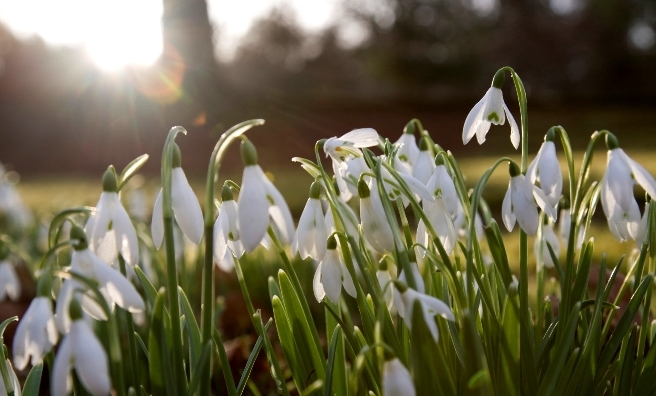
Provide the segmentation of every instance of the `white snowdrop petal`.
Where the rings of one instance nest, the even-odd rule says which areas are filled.
[[[182,168],[179,167],[172,169],[171,192],[172,205],[176,221],[186,236],[195,244],[199,244],[203,234],[203,216],[198,199],[189,184]]]
[[[121,307],[131,312],[142,312],[145,308],[143,300],[132,284],[120,272],[98,260],[94,262],[94,270],[95,276],[101,286],[105,288],[112,300]]]
[[[340,260],[342,276],[342,284],[345,290],[351,297],[356,298],[357,296],[357,292],[354,283],[353,279],[350,273],[343,262]]]
[[[477,141],[479,144],[483,144],[486,140],[486,135],[490,129],[491,123],[487,121],[483,120],[481,120],[477,127],[476,132]]]
[[[111,207],[113,203],[111,199],[112,194],[118,196],[114,193],[102,192],[96,206],[96,210],[94,211],[85,225],[84,229],[85,233],[88,237],[90,245],[95,248],[108,231],[108,227],[111,220],[110,217]]]
[[[641,165],[626,155],[622,149],[617,149],[626,162],[630,168],[633,176],[638,184],[653,198],[656,198],[656,181],[650,173]]]
[[[85,388],[95,395],[101,396],[106,395],[111,391],[111,385],[109,376],[107,356],[102,346],[91,330],[83,320],[78,320],[73,323],[70,338],[75,341],[71,346],[72,351],[73,349],[74,360],[73,364],[79,379]]]
[[[228,236],[229,230],[225,227],[230,224],[228,224],[227,217],[227,213],[224,213],[223,204],[221,210],[217,218],[213,227],[214,241],[214,262],[220,262],[225,255],[228,248]]]
[[[434,161],[430,151],[426,150],[427,151],[420,151],[416,160],[415,164],[413,168],[413,176],[420,181],[425,185],[427,184],[430,179],[432,174],[435,167]]]
[[[72,341],[67,335],[59,346],[54,363],[53,371],[51,377],[51,391],[53,396],[67,396],[72,386],[72,380],[71,382],[70,372],[72,364],[72,351],[71,347]]]
[[[504,197],[502,205],[502,216],[504,224],[510,233],[513,229],[516,221],[516,217],[514,213],[513,207],[512,196],[512,188],[513,182],[511,178],[509,186]]]
[[[20,296],[21,290],[21,285],[13,265],[6,261],[3,261],[0,265],[0,301],[2,301],[7,297],[13,301],[17,301]]]
[[[114,206],[112,217],[117,244],[121,254],[127,263],[133,265],[137,264],[139,255],[138,252],[138,241],[135,229],[128,214],[121,204],[118,200],[118,196],[115,197],[117,201]]]
[[[518,149],[521,141],[521,137],[519,128],[512,114],[504,103],[504,110],[508,117],[509,122],[511,129],[511,133],[510,137],[512,145],[516,149]]]
[[[385,362],[383,372],[383,396],[415,396],[416,394],[415,388],[410,373],[397,358]]]
[[[503,99],[503,94],[501,89],[494,87],[490,87],[486,94],[487,99],[486,102],[487,106],[484,115],[484,119],[489,122],[496,125],[505,125],[505,114],[507,110],[505,103]]]
[[[261,175],[265,178],[265,188],[267,193],[267,197],[273,201],[273,205],[269,206],[269,213],[273,221],[277,226],[281,234],[283,241],[288,244],[292,241],[294,234],[294,222],[289,208],[283,196],[272,183],[268,180],[264,174]]]
[[[334,303],[338,303],[342,285],[340,266],[340,264],[334,256],[338,253],[334,251],[328,251],[326,257],[322,263],[321,270],[321,282],[325,292],[329,299]]]
[[[353,146],[359,148],[370,147],[378,145],[379,141],[379,136],[376,130],[372,128],[362,128],[360,129],[356,129],[343,135],[340,140],[351,142]]]
[[[241,240],[246,252],[251,252],[258,246],[265,236],[269,222],[269,212],[268,208],[270,204],[267,199],[265,189],[259,179],[258,166],[254,165],[244,167],[242,184],[238,199],[238,226],[240,233]]]
[[[162,191],[161,188],[155,200],[152,219],[151,224],[151,233],[154,245],[158,249],[162,246],[164,235],[163,212],[163,204]]]
[[[469,112],[464,124],[463,131],[463,144],[467,144],[474,136],[482,119],[485,108],[484,96]]]
[[[412,192],[416,194],[420,197],[422,201],[432,201],[434,200],[433,196],[426,187],[421,181],[408,174],[399,172],[398,175],[405,181]]]
[[[557,213],[555,207],[551,206],[548,198],[543,191],[538,186],[530,185],[533,191],[533,196],[537,204],[547,215],[552,221],[556,221],[557,217]]]
[[[319,263],[315,272],[313,279],[313,289],[314,295],[318,302],[322,302],[326,294],[323,286],[321,282],[322,263]]]

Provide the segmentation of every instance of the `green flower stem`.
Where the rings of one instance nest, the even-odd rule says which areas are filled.
[[[173,381],[176,385],[176,393],[180,395],[186,394],[187,381],[184,366],[184,357],[182,349],[182,336],[180,320],[180,311],[178,291],[178,278],[174,246],[173,223],[173,214],[171,192],[172,160],[175,136],[179,133],[187,134],[184,128],[177,126],[170,130],[164,146],[161,171],[162,177],[162,202],[165,244],[166,248],[167,268],[167,290],[171,323],[172,341],[172,349]]]
[[[215,292],[213,254],[214,242],[213,227],[215,219],[215,184],[221,164],[229,146],[233,141],[252,127],[264,124],[264,120],[249,120],[236,125],[221,135],[215,146],[210,158],[206,180],[204,225],[205,241],[205,253],[202,272],[202,280],[201,329],[202,345],[212,340],[212,330],[214,323],[213,315],[214,309],[214,298]],[[212,356],[210,355],[207,366],[201,368],[200,395],[210,394],[211,378]],[[224,376],[227,383],[227,375],[232,376],[228,367],[227,373],[224,368]]]
[[[134,335],[135,331],[134,324],[131,313],[123,310],[124,317],[127,324],[127,335],[128,347],[131,360],[131,365],[132,385],[136,387],[140,384],[140,364],[137,352],[138,345]],[[125,261],[122,255],[119,253],[118,258],[121,274],[127,278],[126,267]]]

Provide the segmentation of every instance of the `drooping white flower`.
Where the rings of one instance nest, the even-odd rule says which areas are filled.
[[[106,262],[114,261],[120,253],[128,264],[135,265],[138,261],[139,254],[138,249],[138,241],[135,229],[129,217],[120,200],[117,190],[117,182],[113,169],[108,169],[103,176],[103,189],[95,210],[89,218],[85,226],[85,232],[88,236],[90,248]]]
[[[505,103],[501,89],[505,79],[505,72],[499,70],[494,78],[493,83],[484,96],[472,109],[469,113],[466,119],[463,130],[463,144],[467,144],[475,134],[479,144],[484,143],[491,124],[499,125],[503,125],[507,116],[511,129],[511,141],[516,150],[519,146],[520,140],[520,132],[516,122]]]
[[[333,137],[326,140],[324,144],[324,151],[327,157],[330,156],[333,168],[342,199],[347,203],[356,192],[356,184],[359,177],[362,172],[368,170],[362,155],[360,148],[375,146],[379,143],[379,137],[377,132],[371,128],[355,129],[339,138]]]
[[[532,184],[519,170],[516,164],[510,163],[510,170],[511,177],[508,189],[505,195],[502,206],[502,213],[503,221],[508,231],[512,231],[514,227],[515,221],[519,222],[521,228],[529,235],[535,235],[538,229],[539,221],[538,206],[547,214],[552,221],[555,221],[557,216],[554,208],[550,205],[544,192],[538,187]]]
[[[377,187],[375,185],[370,189],[364,180],[361,180],[358,187],[360,198],[360,214],[365,240],[377,251],[382,253],[387,252],[392,252],[395,246],[393,231],[387,219]]]
[[[278,231],[283,242],[288,244],[292,242],[294,231],[294,225],[292,216],[288,206],[282,195],[269,180],[257,163],[257,153],[253,144],[245,140],[241,145],[242,160],[245,164],[241,188],[238,199],[238,209],[237,214],[240,237],[246,252],[251,252],[259,245],[265,236],[271,218]]]
[[[414,163],[412,175],[417,179],[423,183],[427,184],[433,174],[435,168],[435,164],[433,156],[428,146],[428,137],[422,137],[419,148],[420,149],[417,155],[417,157]]]
[[[449,174],[447,169],[443,162],[442,156],[437,158],[437,163],[429,180],[426,186],[430,193],[437,199],[442,199],[445,209],[451,218],[455,218],[458,210],[459,201],[454,182]]]
[[[566,251],[569,243],[569,238],[571,227],[571,212],[569,208],[564,208],[560,210],[559,220],[559,225],[558,232],[561,239]],[[581,248],[585,238],[585,228],[584,224],[581,224],[578,231],[575,242],[575,248],[578,252]]]
[[[70,374],[71,369],[75,369],[78,378],[85,389],[95,396],[104,396],[109,394],[111,390],[107,355],[101,344],[87,323],[79,318],[72,322],[70,331],[64,338],[58,349],[54,364],[52,375],[52,396],[67,396],[72,388],[72,380]]]
[[[540,182],[540,187],[547,197],[549,204],[555,208],[559,202],[562,190],[563,179],[560,167],[556,153],[555,145],[553,141],[555,134],[552,129],[550,130],[536,156],[529,166],[527,172],[527,176],[532,183]]]
[[[199,244],[203,235],[203,214],[198,199],[189,184],[182,168],[179,166],[172,169],[171,178],[171,200],[173,212],[175,220],[185,235],[195,244]],[[153,215],[151,229],[154,244],[159,249],[162,245],[164,237],[163,204],[162,190],[160,189],[154,204]]]
[[[547,244],[551,246],[555,256],[558,257],[560,253],[560,247],[559,240],[554,230],[552,223],[542,224],[541,232],[535,240],[534,245],[534,252],[537,260],[540,260],[548,268],[554,268],[554,262],[549,251]]]
[[[624,151],[617,146],[617,142],[614,138],[610,141],[606,139],[609,146],[607,157],[607,168],[601,183],[601,199],[604,212],[608,220],[609,227],[614,236],[621,241],[638,238],[639,224],[641,219],[639,207],[633,193],[633,186],[637,183],[652,197],[656,197],[656,182],[646,169],[626,155]]]
[[[31,364],[34,365],[41,361],[44,355],[50,351],[56,343],[58,338],[58,333],[55,324],[51,298],[46,296],[40,295],[33,299],[28,309],[19,321],[14,338],[13,345],[13,349],[14,363],[19,370],[24,370],[31,358]]]
[[[0,302],[5,300],[8,297],[11,301],[16,301],[20,298],[21,290],[21,284],[14,267],[9,261],[3,260],[0,263]]]
[[[6,359],[4,363],[6,366],[10,379],[14,394],[14,396],[21,396],[22,394],[20,383],[14,371],[9,359]],[[0,395],[8,395],[8,393],[3,380],[0,376]],[[4,364],[1,361],[0,364]]]
[[[401,303],[397,307],[399,315],[403,318],[408,328],[411,329],[412,323],[413,306],[415,301],[419,301],[421,306],[425,321],[430,332],[436,342],[438,338],[438,329],[434,319],[437,314],[448,320],[455,321],[455,318],[450,308],[442,301],[436,298],[419,292],[406,286],[404,283],[396,283],[401,299]]]
[[[416,392],[412,378],[409,372],[397,357],[386,361],[383,368],[383,396],[415,396]]]
[[[398,140],[394,144],[400,147],[396,153],[396,161],[394,163],[396,171],[412,174],[416,160],[419,154],[419,148],[415,139],[415,127],[410,128],[406,127],[404,131]],[[414,122],[410,122],[414,125]]]
[[[301,215],[291,248],[294,255],[298,252],[303,260],[311,257],[316,260],[321,260],[325,254],[326,250],[326,241],[328,236],[323,212],[320,199],[321,188],[319,183],[315,182],[311,185],[310,196]]]
[[[423,203],[424,211],[447,254],[450,254],[454,249],[457,243],[457,232],[452,219],[445,207],[443,199],[437,198],[433,203]],[[433,237],[428,230],[422,218],[418,224],[416,237],[418,243],[426,248]],[[421,256],[425,256],[425,251],[423,247],[419,249]]]
[[[74,225],[71,231],[71,238],[79,241],[72,254],[70,271],[98,282],[99,289],[110,305],[115,304],[130,312],[140,312],[144,310],[145,306],[142,298],[131,283],[119,272],[96,256],[87,246],[84,231]],[[70,303],[73,298],[80,299],[83,307],[90,316],[100,320],[106,320],[106,315],[94,300],[91,293],[86,290],[86,286],[76,279],[71,278],[64,281],[57,297],[56,312],[56,322],[61,332],[67,332],[70,327],[70,319],[67,314]],[[76,292],[84,293],[76,297]]]
[[[336,249],[337,245],[336,238],[331,236],[328,240],[326,253],[317,268],[313,280],[313,289],[316,300],[320,302],[327,296],[333,303],[338,303],[342,287],[350,295],[355,298],[356,296],[356,290],[352,278],[340,256]]]
[[[224,270],[230,270],[234,265],[232,258],[233,253],[239,259],[245,251],[241,242],[237,218],[238,208],[237,204],[234,200],[229,186],[224,186],[222,190],[222,202],[220,207],[219,214],[215,222],[213,230],[214,238],[214,262]]]

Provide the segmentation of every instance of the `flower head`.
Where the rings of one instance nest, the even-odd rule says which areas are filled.
[[[396,156],[395,167],[399,172],[403,172],[411,175],[413,172],[415,162],[419,154],[419,148],[415,139],[415,130],[414,121],[411,121],[406,127],[400,138],[395,143],[395,145],[399,146]]]
[[[503,221],[509,232],[514,228],[515,221],[519,222],[521,228],[529,235],[535,235],[537,231],[539,223],[538,206],[554,221],[556,220],[556,213],[554,208],[550,206],[546,196],[542,190],[531,183],[519,170],[516,164],[510,163],[510,173],[511,177],[508,189],[505,195],[502,206],[502,213]]]
[[[356,290],[351,276],[345,265],[339,255],[338,251],[336,250],[337,244],[335,237],[331,236],[328,240],[326,254],[319,264],[315,273],[313,280],[313,291],[318,302],[320,302],[327,296],[333,303],[338,303],[342,287],[350,295],[355,298],[356,296]]]
[[[418,154],[414,163],[412,175],[424,184],[427,184],[433,174],[435,168],[435,164],[433,156],[429,149],[427,137],[423,137],[420,141]]]
[[[19,299],[21,292],[21,285],[14,266],[8,261],[2,260],[0,263],[0,301],[4,301],[8,296],[11,301],[16,301]]]
[[[405,319],[404,321],[410,330],[412,324],[413,304],[418,300],[421,306],[424,319],[433,338],[437,343],[438,335],[438,330],[434,318],[437,314],[448,320],[455,321],[455,318],[450,308],[442,301],[436,298],[419,292],[406,286],[406,285],[400,282],[396,282],[397,288],[400,293],[402,303],[397,306],[398,312],[401,317]]]
[[[553,140],[555,136],[555,134],[552,128],[547,134],[543,143],[536,156],[528,168],[527,172],[527,176],[532,183],[540,182],[540,187],[547,197],[549,204],[555,208],[559,202],[562,190],[563,179]]]
[[[257,163],[257,153],[253,144],[245,140],[241,145],[241,151],[244,168],[241,189],[238,199],[238,209],[237,214],[240,237],[246,252],[251,252],[260,244],[266,234],[270,217],[280,234],[284,243],[291,243],[294,233],[294,225],[290,210],[282,195],[269,180]]]
[[[184,172],[181,167],[181,155],[178,146],[174,144],[171,178],[171,202],[174,216],[177,223],[185,235],[195,244],[199,244],[203,234],[203,216],[201,208],[197,198],[188,182]],[[154,244],[158,249],[161,247],[164,237],[163,206],[162,190],[160,189],[154,204],[153,215],[151,229]]]
[[[377,186],[373,185],[371,189],[369,188],[364,180],[360,180],[358,187],[360,198],[360,216],[362,224],[364,237],[369,244],[377,251],[382,253],[387,252],[392,252],[395,245],[393,231],[387,219],[378,190]]]
[[[383,369],[383,396],[415,396],[416,392],[412,378],[409,372],[397,357],[385,362]]]
[[[234,200],[229,186],[224,185],[222,192],[222,201],[219,213],[214,225],[214,262],[225,270],[230,270],[234,264],[232,261],[232,254],[238,258],[242,256],[244,252],[239,233],[237,216],[238,208],[237,204]]]
[[[311,187],[310,192],[310,196],[302,213],[299,222],[292,244],[292,251],[294,255],[298,252],[303,260],[310,257],[316,260],[321,260],[326,252],[326,240],[328,236],[323,211],[321,205],[320,196],[321,188],[319,182],[314,182]]]
[[[128,264],[135,265],[138,261],[138,242],[136,232],[129,216],[123,206],[118,196],[116,178],[113,168],[106,171],[103,177],[103,191],[96,206],[96,210],[89,218],[85,226],[85,231],[89,238],[89,247],[107,262],[114,261],[120,253]]]
[[[541,236],[536,238],[534,244],[534,250],[536,258],[541,261],[547,268],[554,268],[554,263],[548,247],[549,244],[556,257],[558,257],[560,252],[560,246],[558,237],[555,233],[553,223],[542,224]]]
[[[609,227],[614,236],[620,241],[635,239],[639,236],[640,211],[636,200],[633,194],[633,186],[637,183],[652,197],[656,197],[656,182],[646,169],[626,155],[624,151],[619,147],[616,138],[607,139],[608,150],[607,159],[607,168],[601,183],[601,198],[603,210],[608,220]]]
[[[511,141],[516,150],[519,146],[520,140],[520,133],[516,122],[506,105],[503,99],[503,95],[501,89],[505,80],[505,72],[501,70],[495,76],[493,83],[484,96],[472,109],[469,113],[466,119],[463,130],[463,144],[467,144],[475,134],[479,144],[484,143],[491,124],[499,125],[503,125],[507,116],[511,129]]]

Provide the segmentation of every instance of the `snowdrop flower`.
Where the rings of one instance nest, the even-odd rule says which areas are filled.
[[[356,214],[351,207],[344,202],[339,196],[336,203],[337,209],[335,209],[341,212],[341,216],[345,223],[344,226],[347,234],[354,237],[356,243],[359,243],[359,239],[360,237],[358,229],[358,225],[360,222]],[[328,236],[337,230],[333,216],[333,208],[329,207],[324,217],[327,233]]]
[[[200,205],[196,196],[189,184],[184,172],[181,167],[181,153],[178,145],[174,143],[172,163],[171,184],[171,200],[173,212],[176,221],[183,233],[195,244],[199,244],[203,234],[203,228],[204,224],[202,211]],[[162,245],[164,237],[163,206],[162,190],[160,189],[154,204],[153,215],[151,229],[154,244],[159,249]]]
[[[71,369],[75,369],[77,376],[85,389],[95,396],[101,396],[108,395],[111,390],[107,355],[101,344],[89,326],[82,318],[82,311],[75,301],[70,308],[70,316],[73,321],[69,332],[64,338],[58,349],[53,368],[52,377],[52,396],[67,396],[72,389],[72,380],[70,374]]]
[[[31,356],[31,364],[34,365],[41,361],[43,357],[51,350],[56,343],[58,338],[58,333],[55,325],[52,302],[49,296],[50,292],[50,277],[46,275],[40,278],[38,284],[38,295],[32,301],[28,309],[20,320],[17,327],[13,343],[13,347],[14,363],[19,370],[25,369]]]
[[[265,236],[271,218],[278,231],[283,243],[291,243],[294,233],[294,225],[290,210],[282,195],[269,180],[257,163],[257,152],[253,144],[245,139],[241,144],[241,155],[244,167],[241,189],[238,199],[238,209],[237,214],[240,237],[246,252],[251,252],[259,245]]]
[[[558,257],[560,253],[560,247],[558,238],[556,234],[552,223],[547,223],[542,225],[541,234],[535,240],[534,245],[534,249],[536,260],[540,261],[548,268],[554,268],[554,262],[549,251],[547,244],[551,246],[555,256]]]
[[[375,146],[379,143],[379,137],[377,132],[371,128],[355,129],[339,138],[333,137],[326,140],[324,144],[324,151],[327,157],[331,157],[333,168],[342,199],[348,202],[356,192],[352,185],[347,183],[347,180],[353,181],[358,179],[361,173],[368,169],[362,155],[360,148]],[[349,177],[350,174],[353,178]]]
[[[103,175],[103,191],[96,206],[96,210],[89,218],[85,226],[85,232],[89,237],[89,245],[92,251],[96,252],[105,262],[113,262],[118,256],[119,252],[128,264],[135,265],[138,261],[138,241],[135,229],[129,217],[120,200],[117,189],[117,182],[115,172],[111,166]]]
[[[554,128],[551,128],[548,132],[543,143],[536,156],[529,166],[527,172],[527,176],[533,184],[540,181],[540,187],[547,197],[549,204],[555,208],[559,202],[562,190],[563,179],[554,144],[555,134]]]
[[[636,162],[629,158],[619,146],[616,138],[607,135],[606,143],[608,147],[606,171],[601,182],[601,198],[603,210],[608,220],[609,227],[614,236],[621,241],[637,238],[639,233],[640,211],[633,193],[633,186],[637,183],[652,197],[656,197],[656,182],[646,169]]]
[[[321,260],[326,252],[326,240],[328,236],[323,212],[320,199],[321,189],[321,185],[316,181],[312,183],[310,190],[310,196],[301,215],[296,233],[291,247],[294,255],[298,252],[303,260],[311,257],[316,260]]]
[[[426,186],[430,193],[436,198],[442,199],[445,208],[448,214],[454,219],[458,211],[459,200],[453,180],[449,174],[442,156],[436,156],[435,165],[433,172]]]
[[[342,287],[350,295],[355,298],[356,296],[356,290],[351,275],[345,266],[336,249],[337,245],[336,237],[332,236],[327,239],[327,250],[323,259],[318,266],[313,279],[313,289],[316,300],[320,302],[327,296],[333,303],[338,303]]]
[[[14,396],[21,396],[22,394],[20,383],[12,367],[9,359],[6,359],[4,364],[6,365],[7,370],[9,374]],[[3,380],[0,376],[0,395],[8,395],[8,393]]]
[[[416,129],[414,120],[408,123],[399,139],[393,144],[399,146],[396,156],[395,167],[399,172],[403,171],[405,173],[412,174],[415,162],[419,154],[419,148],[417,145],[415,138],[415,131]]]
[[[389,270],[387,261],[388,259],[386,255],[379,263],[378,269],[376,273],[377,280],[383,292],[383,296],[387,306],[390,311],[392,310],[394,303],[395,296],[394,292],[394,288],[391,283],[392,279]]]
[[[77,239],[78,243],[74,248],[71,260],[70,271],[98,282],[100,290],[110,305],[115,303],[125,310],[132,312],[142,312],[145,308],[143,300],[134,287],[121,273],[105,263],[90,250],[83,230],[74,225],[71,230],[71,239]],[[56,304],[57,324],[62,332],[67,332],[71,323],[67,313],[68,308],[74,298],[77,291],[85,291],[85,287],[82,283],[74,279],[66,279],[62,285],[58,295]],[[83,307],[90,316],[100,320],[106,320],[106,315],[89,294],[85,293],[81,297]]]
[[[437,234],[447,254],[451,253],[455,247],[457,242],[457,234],[453,220],[456,216],[459,206],[459,202],[454,183],[448,173],[441,156],[438,156],[436,160],[436,166],[430,179],[427,184],[428,190],[433,194],[435,198],[434,202],[423,201],[423,205],[424,211],[429,219],[430,223]],[[420,220],[417,231],[417,241],[424,246],[428,246],[428,242],[432,239],[423,220]],[[423,257],[425,253],[424,249],[419,250]]]
[[[483,97],[471,110],[466,119],[463,130],[463,144],[467,144],[475,134],[479,144],[484,143],[491,124],[499,125],[503,125],[507,115],[511,129],[511,141],[516,150],[519,146],[520,140],[520,133],[516,122],[506,105],[503,99],[503,95],[501,89],[505,81],[505,71],[499,70],[495,75],[491,86]]]
[[[233,200],[233,195],[229,186],[224,185],[221,193],[222,197],[222,201],[219,213],[214,225],[214,262],[225,271],[231,270],[234,265],[232,258],[233,253],[239,259],[244,253],[244,249],[240,239],[240,234],[237,225],[237,216],[238,208],[237,203]]]
[[[359,181],[358,188],[360,199],[360,216],[362,224],[364,238],[375,250],[382,253],[387,252],[392,252],[395,246],[393,231],[386,216],[376,184],[370,189],[364,180]]]
[[[21,284],[14,267],[9,261],[3,260],[0,263],[0,302],[5,300],[8,297],[11,301],[16,301],[20,298],[21,290]]]
[[[383,369],[383,396],[415,396],[416,392],[412,378],[409,372],[399,360],[398,357],[385,362]]]
[[[436,343],[438,338],[438,329],[434,319],[437,314],[448,320],[455,321],[455,318],[450,308],[442,301],[436,298],[419,292],[408,287],[402,282],[395,281],[395,284],[400,294],[401,302],[397,307],[399,315],[403,318],[409,330],[411,330],[413,309],[414,302],[418,300],[421,306],[425,321],[431,334]]]
[[[462,205],[458,201],[458,210],[456,216],[454,220],[454,227],[456,228],[457,232],[460,237],[466,238],[468,231],[468,226],[467,215],[464,211]],[[484,233],[483,225],[481,217],[479,213],[476,213],[475,220],[475,232],[478,240],[482,240]]]
[[[434,159],[430,150],[428,146],[428,139],[425,135],[420,141],[419,150],[417,157],[414,164],[412,175],[424,184],[427,184],[431,177],[433,173],[435,168],[435,164]]]
[[[561,239],[564,245],[566,250],[567,250],[569,242],[569,238],[571,226],[571,213],[569,208],[564,208],[560,210],[559,221],[559,225],[558,232]],[[578,252],[581,248],[585,238],[585,229],[584,224],[581,224],[575,241],[575,248]]]
[[[649,211],[651,202],[645,202],[645,209],[639,225],[638,232],[638,236],[637,234],[636,240],[638,247],[643,244],[649,244],[649,233],[648,235],[649,227]]]
[[[520,226],[528,235],[535,235],[537,231],[539,223],[538,206],[547,214],[552,221],[556,221],[556,213],[554,208],[550,206],[546,196],[542,190],[530,182],[520,171],[518,166],[514,163],[510,163],[509,169],[511,177],[508,189],[505,195],[502,205],[502,213],[503,221],[508,231],[512,231],[517,220]]]

